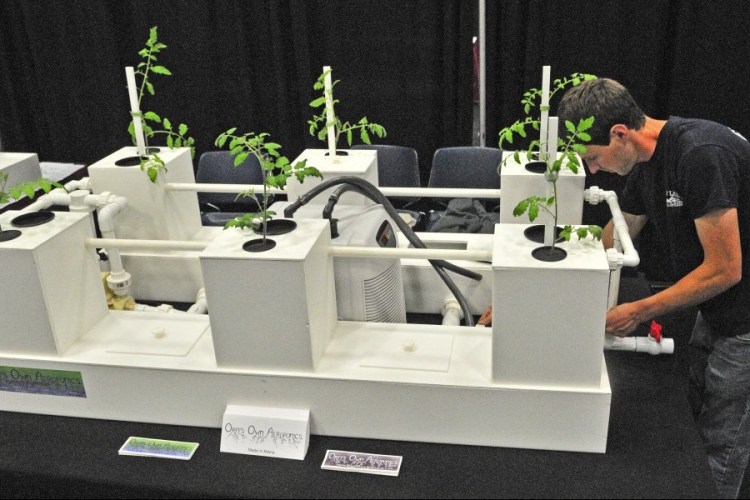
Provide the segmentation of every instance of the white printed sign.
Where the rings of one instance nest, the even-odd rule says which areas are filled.
[[[305,410],[228,405],[224,413],[220,451],[224,452],[304,460],[309,445],[310,427],[309,422],[310,414],[309,410]]]

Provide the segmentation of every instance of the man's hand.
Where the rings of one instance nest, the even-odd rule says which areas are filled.
[[[492,306],[489,306],[483,313],[479,319],[477,323],[478,326],[491,326],[492,324]]]
[[[606,332],[619,337],[625,337],[634,331],[642,321],[639,314],[640,308],[633,303],[624,303],[614,307],[608,311],[606,318]]]

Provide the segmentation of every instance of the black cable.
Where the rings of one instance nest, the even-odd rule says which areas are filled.
[[[376,202],[381,204],[413,246],[417,248],[426,249],[427,247],[404,220],[400,216],[388,199],[372,184],[360,178],[348,176],[343,176],[323,181],[285,208],[284,213],[284,218],[293,218],[293,214],[300,208],[322,192],[331,187],[342,184],[351,186],[365,196]],[[447,269],[477,281],[482,279],[482,275],[443,260],[427,259],[456,298],[464,314],[466,326],[474,326],[473,317],[465,298],[453,281],[445,271]],[[334,205],[339,197],[332,195],[328,203]]]

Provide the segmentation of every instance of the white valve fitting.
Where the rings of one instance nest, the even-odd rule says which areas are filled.
[[[653,355],[664,354],[672,354],[674,351],[674,340],[670,338],[661,338],[659,342],[651,336],[639,337],[619,337],[607,334],[605,336],[604,348],[610,350],[621,350],[635,352],[645,352]]]
[[[605,195],[606,191],[596,186],[593,186],[584,190],[584,200],[590,204],[597,205],[598,203],[607,200]]]
[[[110,273],[106,280],[108,286],[113,293],[119,296],[129,295],[128,294],[131,284],[131,274],[123,270],[118,272]]]

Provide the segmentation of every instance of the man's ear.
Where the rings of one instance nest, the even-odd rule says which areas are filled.
[[[630,132],[627,126],[620,124],[616,124],[611,127],[610,132],[611,137],[617,138],[622,140],[627,138]]]

